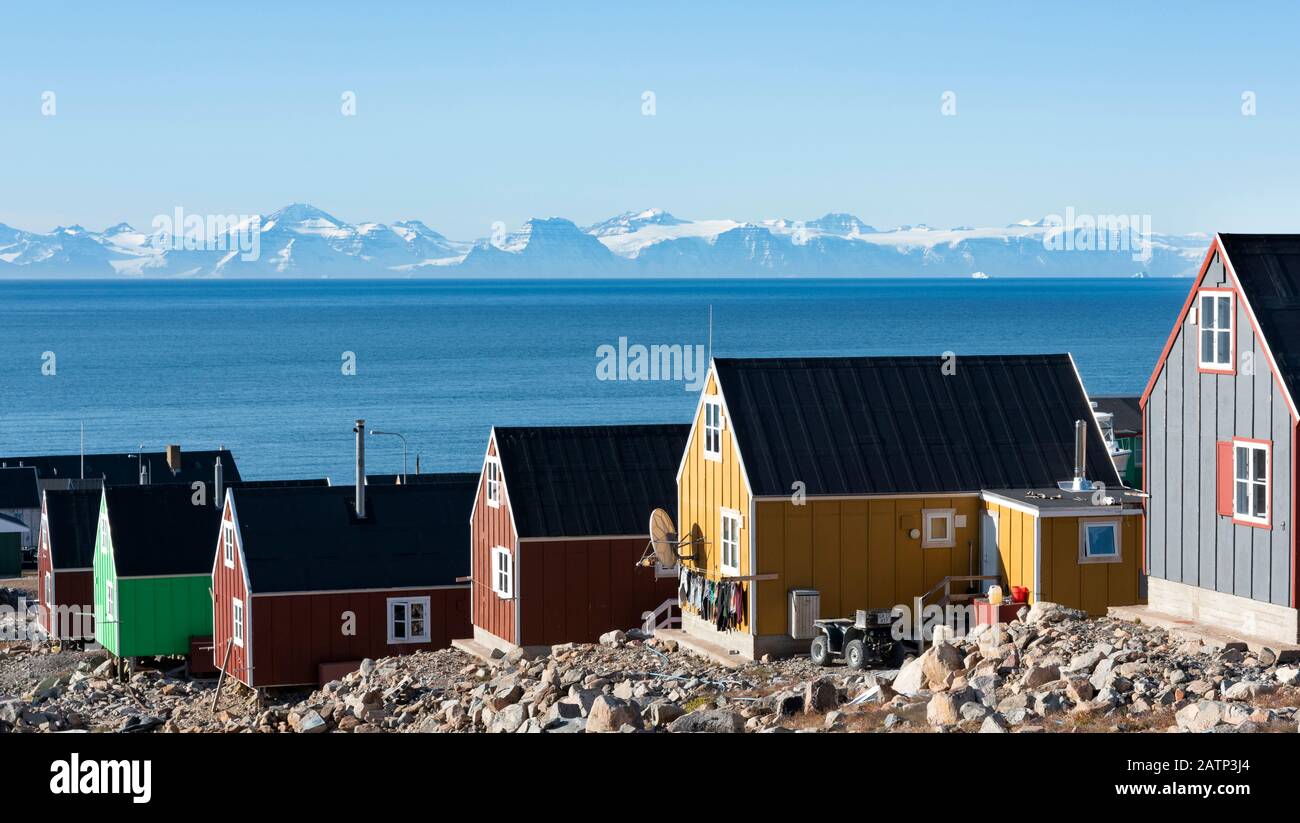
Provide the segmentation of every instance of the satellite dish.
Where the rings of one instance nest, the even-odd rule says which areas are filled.
[[[678,538],[675,525],[671,517],[665,510],[658,508],[653,511],[650,518],[649,529],[652,550],[659,564],[666,568],[676,567],[678,560]]]

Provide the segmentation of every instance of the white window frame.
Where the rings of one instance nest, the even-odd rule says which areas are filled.
[[[485,467],[486,503],[493,508],[499,508],[501,504],[501,466],[498,458],[489,458]]]
[[[1079,551],[1078,560],[1080,564],[1095,563],[1119,563],[1123,561],[1122,526],[1122,519],[1108,519],[1104,520],[1090,519],[1079,519]],[[1113,530],[1115,550],[1114,554],[1108,555],[1099,554],[1095,555],[1090,553],[1088,535],[1089,530],[1096,528],[1109,528]]]
[[[234,568],[234,546],[235,542],[234,533],[234,524],[227,522],[223,524],[223,563],[226,568]]]
[[[116,622],[116,606],[114,590],[114,581],[111,579],[105,579],[105,621],[111,623]]]
[[[513,556],[507,547],[497,546],[492,548],[490,573],[493,592],[503,599],[509,599],[513,598],[514,584]]]
[[[109,552],[109,535],[108,518],[105,516],[100,518],[99,531],[100,529],[100,552],[106,556]]]
[[[720,396],[714,395],[705,398],[703,409],[703,452],[705,459],[721,463],[722,443],[722,434],[725,427],[722,402]]]
[[[1218,289],[1203,289],[1198,291],[1197,300],[1197,316],[1198,364],[1201,370],[1233,374],[1235,358],[1235,294],[1232,290]],[[1228,299],[1228,324],[1226,328],[1217,325],[1217,303],[1219,299]],[[1220,334],[1227,334],[1229,341],[1228,358],[1226,363],[1217,360],[1218,338]],[[1213,335],[1212,340],[1214,344],[1208,358],[1204,343],[1204,336],[1207,332]],[[1211,300],[1216,310],[1207,314],[1204,309],[1205,300]]]
[[[954,508],[947,508],[943,509],[922,509],[922,548],[953,548],[956,544],[956,513]],[[933,538],[931,531],[931,523],[937,520],[944,520],[947,524],[947,538]]]
[[[53,574],[50,570],[46,570],[43,584],[43,590],[45,605],[47,609],[53,606],[54,583]]]
[[[739,511],[728,508],[721,508],[720,513],[719,548],[719,564],[722,575],[740,575],[741,543],[740,534],[744,524],[744,517]]]
[[[1271,458],[1271,443],[1236,438],[1232,440],[1233,454],[1233,521],[1260,526],[1270,526],[1271,520],[1273,472]],[[1265,466],[1265,477],[1263,481],[1255,479],[1247,466],[1246,476],[1242,477],[1242,469],[1239,463],[1243,449],[1249,454],[1253,465],[1255,452],[1262,452]],[[1262,515],[1254,512],[1255,488],[1264,487],[1264,511]],[[1247,501],[1252,510],[1244,512],[1239,509],[1240,490],[1243,485],[1248,489]]]
[[[389,645],[428,643],[430,639],[429,615],[431,599],[428,595],[420,597],[390,597],[387,601],[387,637]],[[395,615],[396,608],[400,604],[405,610],[403,621],[405,637],[397,638],[395,630],[397,622]],[[410,629],[411,623],[416,619],[411,615],[412,606],[418,606],[421,610],[421,615],[418,619],[423,623],[421,633],[413,634]]]
[[[231,624],[232,632],[232,637],[234,645],[242,648],[245,644],[245,633],[246,629],[244,604],[239,598],[232,598],[232,620]]]

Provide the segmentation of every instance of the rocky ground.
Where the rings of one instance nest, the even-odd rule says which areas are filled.
[[[0,643],[0,731],[329,732],[666,732],[959,731],[965,732],[1170,731],[1256,732],[1297,730],[1300,670],[1269,652],[1249,653],[1243,645],[1212,649],[1155,628],[1109,619],[1094,619],[1053,604],[1039,604],[1009,624],[980,628],[961,641],[936,645],[898,670],[860,672],[813,666],[807,658],[755,663],[732,670],[691,655],[667,641],[611,634],[599,645],[567,644],[536,660],[516,652],[487,663],[452,649],[365,662],[359,670],[314,692],[258,694],[228,682],[213,709],[214,681],[188,681],[154,671],[138,671],[123,682],[102,652],[78,652]]]

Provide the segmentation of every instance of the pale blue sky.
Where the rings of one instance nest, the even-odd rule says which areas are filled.
[[[0,222],[37,231],[76,221],[96,230],[124,218],[142,228],[159,212],[265,213],[292,201],[308,201],[349,221],[419,218],[454,238],[486,236],[492,223],[559,214],[585,224],[625,210],[659,206],[686,217],[807,218],[832,210],[854,212],[871,224],[994,225],[1063,211],[1151,214],[1155,232],[1300,229],[1300,51],[1295,45],[1300,9],[1294,3],[1074,4],[975,4],[553,3],[182,3],[163,3],[6,3],[0,41]],[[357,93],[357,117],[339,114],[344,90]],[[56,92],[57,116],[41,116],[41,93]],[[957,116],[941,115],[941,94],[956,92]],[[640,114],[645,89],[657,94],[657,115]],[[1258,115],[1243,117],[1241,95],[1256,93]]]

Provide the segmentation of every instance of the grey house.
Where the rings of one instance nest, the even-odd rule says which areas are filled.
[[[1300,235],[1219,235],[1214,240],[1141,400],[1145,419],[1147,508],[1145,553],[1151,609],[1246,634],[1294,644],[1298,640],[1296,570],[1297,404],[1300,381]]]

